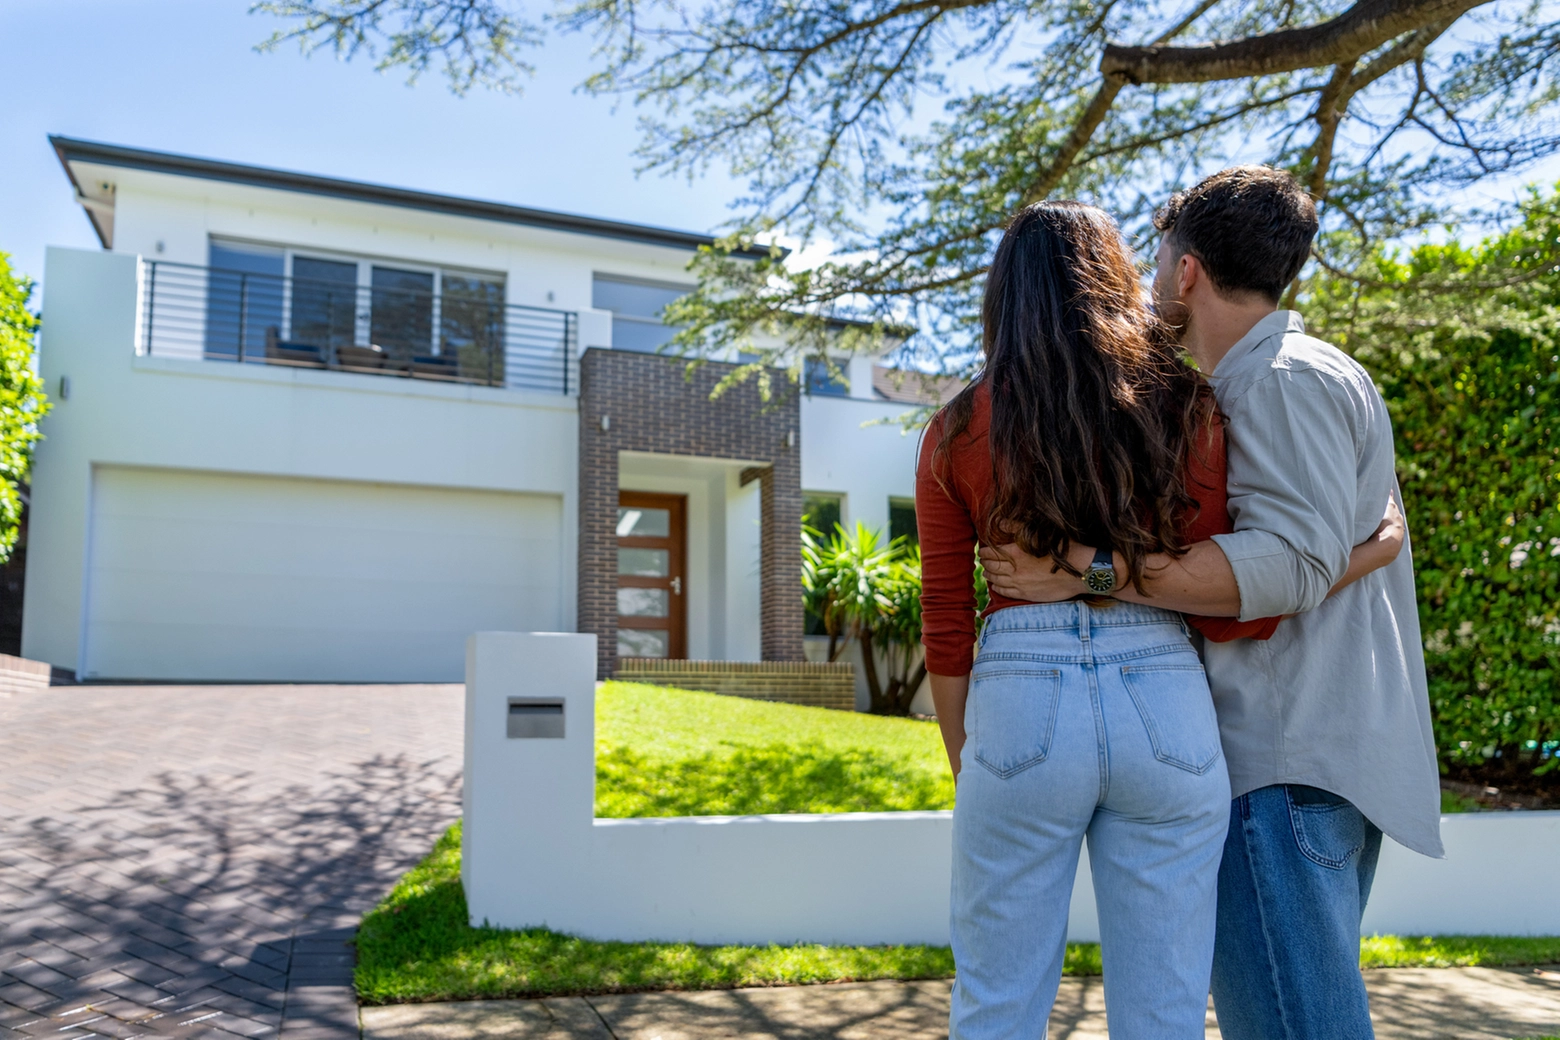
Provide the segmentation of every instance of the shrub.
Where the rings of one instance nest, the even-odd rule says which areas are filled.
[[[1351,350],[1376,377],[1392,417],[1418,581],[1419,603],[1436,738],[1444,766],[1510,778],[1546,772],[1555,765],[1554,743],[1560,736],[1560,497],[1560,340],[1555,303],[1560,299],[1560,202],[1534,197],[1523,225],[1470,249],[1455,244],[1422,246],[1404,260],[1381,257],[1370,281],[1358,288],[1333,277],[1322,282],[1313,296],[1320,331]],[[1415,281],[1442,287],[1433,297],[1410,286]]]

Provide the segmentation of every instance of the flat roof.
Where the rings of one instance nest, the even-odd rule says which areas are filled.
[[[715,237],[704,234],[442,194],[209,159],[50,135],[49,140],[80,198],[84,193],[70,165],[74,161],[326,196],[568,232],[687,249],[714,244]],[[735,254],[757,258],[769,256],[767,247],[752,247]]]

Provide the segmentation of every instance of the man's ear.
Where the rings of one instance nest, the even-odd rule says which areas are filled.
[[[1183,253],[1176,261],[1175,276],[1178,299],[1186,300],[1194,288],[1206,279],[1206,273],[1198,259],[1189,253]]]

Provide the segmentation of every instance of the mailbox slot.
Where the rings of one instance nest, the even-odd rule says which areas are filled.
[[[508,702],[507,725],[507,737],[512,739],[563,738],[565,734],[564,723],[564,702],[560,699],[510,698]]]

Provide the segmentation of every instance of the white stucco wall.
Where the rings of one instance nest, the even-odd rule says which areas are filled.
[[[313,370],[136,356],[137,258],[121,254],[50,248],[46,261],[40,365],[55,405],[43,422],[33,479],[22,654],[75,670],[82,636],[90,495],[94,467],[112,466],[292,477],[440,488],[527,492],[555,496],[561,501],[559,598],[554,607],[558,628],[572,629],[575,617],[577,538],[577,409],[571,397]],[[69,399],[58,397],[62,377],[70,381]]]
[[[890,497],[913,500],[919,431],[905,432],[897,420],[909,407],[900,403],[851,397],[804,396],[801,401],[801,440],[803,491],[842,494],[842,523],[850,529],[859,521],[887,535]]]
[[[706,943],[944,943],[948,942],[952,813],[926,812],[621,819],[594,819],[594,643],[591,636],[481,632],[468,644],[465,733],[463,878],[471,922],[515,929],[539,925],[599,940],[661,940]],[[1389,842],[1383,850],[1362,932],[1406,935],[1469,934],[1550,935],[1560,933],[1560,890],[1553,882],[1553,864],[1560,853],[1560,812],[1457,814],[1441,819],[1447,859],[1430,860]],[[553,699],[561,704],[562,739],[516,739],[505,736],[509,697]],[[1074,941],[1099,941],[1099,929],[1086,847],[1079,863],[1069,909],[1068,938]]]

